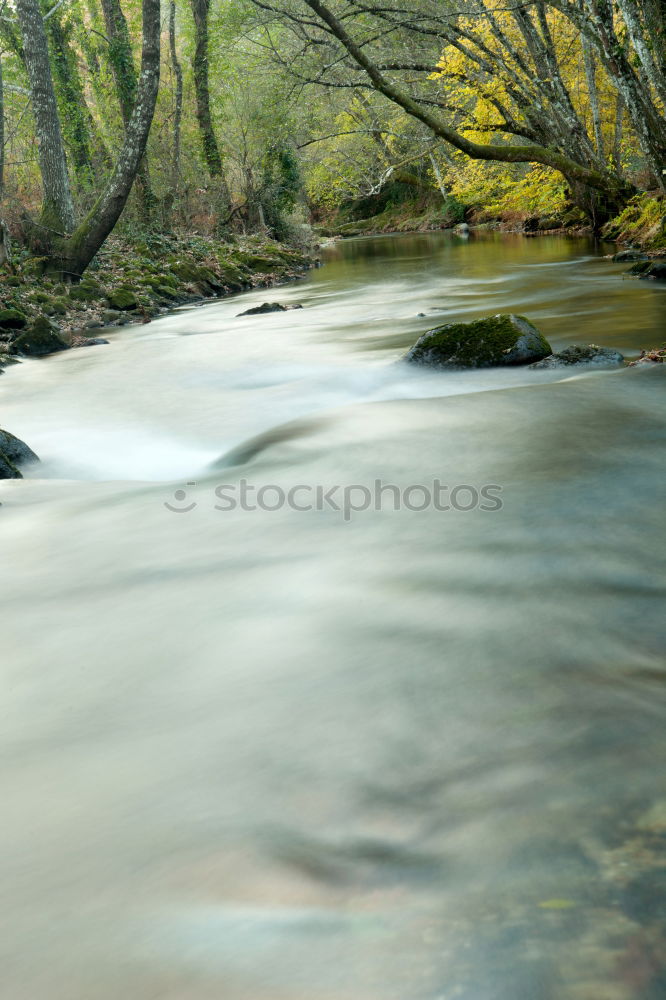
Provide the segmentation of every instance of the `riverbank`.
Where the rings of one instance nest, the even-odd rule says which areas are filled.
[[[347,238],[362,235],[379,235],[395,233],[422,232],[451,229],[464,220],[471,229],[521,233],[529,236],[565,234],[572,236],[593,236],[593,229],[588,219],[580,209],[570,206],[564,211],[554,211],[538,214],[528,211],[487,209],[480,207],[466,207],[459,203],[443,200],[434,203],[428,199],[396,205],[390,204],[380,212],[367,217],[349,220],[342,215],[317,228],[318,234],[325,237],[340,237]],[[666,202],[641,193],[631,200],[621,214],[609,221],[603,228],[600,235],[606,240],[625,246],[640,248],[651,256],[666,255]]]
[[[295,279],[315,264],[313,249],[289,246],[261,236],[242,237],[231,243],[200,236],[153,235],[134,241],[119,237],[110,238],[79,284],[67,285],[40,275],[41,259],[26,256],[15,266],[15,273],[0,276],[0,369],[19,360],[20,356],[41,356],[70,348],[99,342],[96,332],[106,327],[144,323],[181,305],[221,297],[257,287],[268,287]]]

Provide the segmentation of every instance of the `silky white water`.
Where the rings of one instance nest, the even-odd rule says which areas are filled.
[[[0,996],[12,1000],[364,1000],[630,1000],[663,996],[663,842],[658,809],[666,802],[663,633],[664,373],[659,369],[568,374],[519,370],[442,374],[409,369],[397,360],[418,334],[438,321],[510,310],[530,316],[556,346],[592,341],[633,353],[663,337],[666,288],[630,280],[583,241],[504,239],[457,241],[446,233],[352,241],[328,250],[323,268],[287,288],[257,291],[110,334],[111,344],[17,365],[0,379],[0,424],[26,440],[43,459],[20,480],[0,484],[2,752]],[[448,487],[497,485],[501,510],[395,510],[392,501],[364,511],[220,509],[219,486],[326,487],[432,484],[435,477]],[[237,312],[266,300],[303,303],[303,310],[237,319]]]

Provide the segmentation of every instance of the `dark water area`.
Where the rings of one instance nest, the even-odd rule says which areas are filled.
[[[666,994],[666,673],[664,651],[666,373],[662,370],[426,372],[397,363],[418,334],[439,322],[510,310],[530,317],[555,346],[594,342],[631,354],[665,339],[666,287],[629,280],[588,241],[420,234],[339,242],[325,250],[325,266],[294,286],[246,294],[111,335],[112,343],[18,366],[1,378],[1,424],[26,439],[44,460],[25,480],[0,483],[1,666],[0,997],[15,1000],[507,1000],[661,1000]],[[236,314],[267,299],[304,304],[296,312],[237,318]],[[228,506],[242,481],[266,495],[262,510]],[[502,505],[467,503],[491,485]],[[458,501],[434,504],[435,479]],[[336,486],[339,509],[312,500]],[[274,503],[297,486],[299,504]],[[395,487],[376,502],[375,481]]]

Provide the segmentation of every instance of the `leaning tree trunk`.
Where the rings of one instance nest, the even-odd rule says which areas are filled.
[[[143,0],[143,42],[141,68],[134,108],[127,126],[124,143],[114,170],[105,189],[94,206],[68,239],[61,240],[53,255],[52,269],[74,278],[79,278],[117,223],[126,203],[144,155],[154,113],[158,90],[160,70],[160,0]]]
[[[102,7],[109,43],[108,56],[116,86],[116,90],[124,125],[127,130],[136,101],[137,91],[137,79],[128,24],[118,0],[102,0]],[[156,204],[156,198],[152,190],[147,162],[142,158],[137,175],[137,181],[144,217],[147,221],[152,217]]]
[[[46,247],[54,236],[61,237],[71,232],[74,226],[74,211],[49,58],[47,38],[38,0],[16,0],[16,9],[22,34],[25,63],[30,85],[33,112],[36,127],[39,163],[43,187],[43,201],[40,222],[31,224],[41,231]],[[33,242],[39,246],[39,232],[35,232]]]

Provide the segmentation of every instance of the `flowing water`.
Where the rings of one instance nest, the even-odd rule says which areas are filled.
[[[17,365],[0,379],[0,424],[28,441],[44,461],[0,488],[1,635],[0,997],[9,1000],[657,1000],[666,994],[666,672],[664,668],[664,370],[510,372],[433,373],[396,363],[418,334],[438,322],[510,310],[528,315],[558,348],[576,340],[616,347],[630,355],[665,338],[666,287],[630,280],[586,241],[430,234],[353,240],[326,249],[323,267],[293,286],[246,294],[109,334],[111,344]],[[304,304],[299,312],[235,318],[264,299]],[[435,479],[447,493],[427,504]]]

